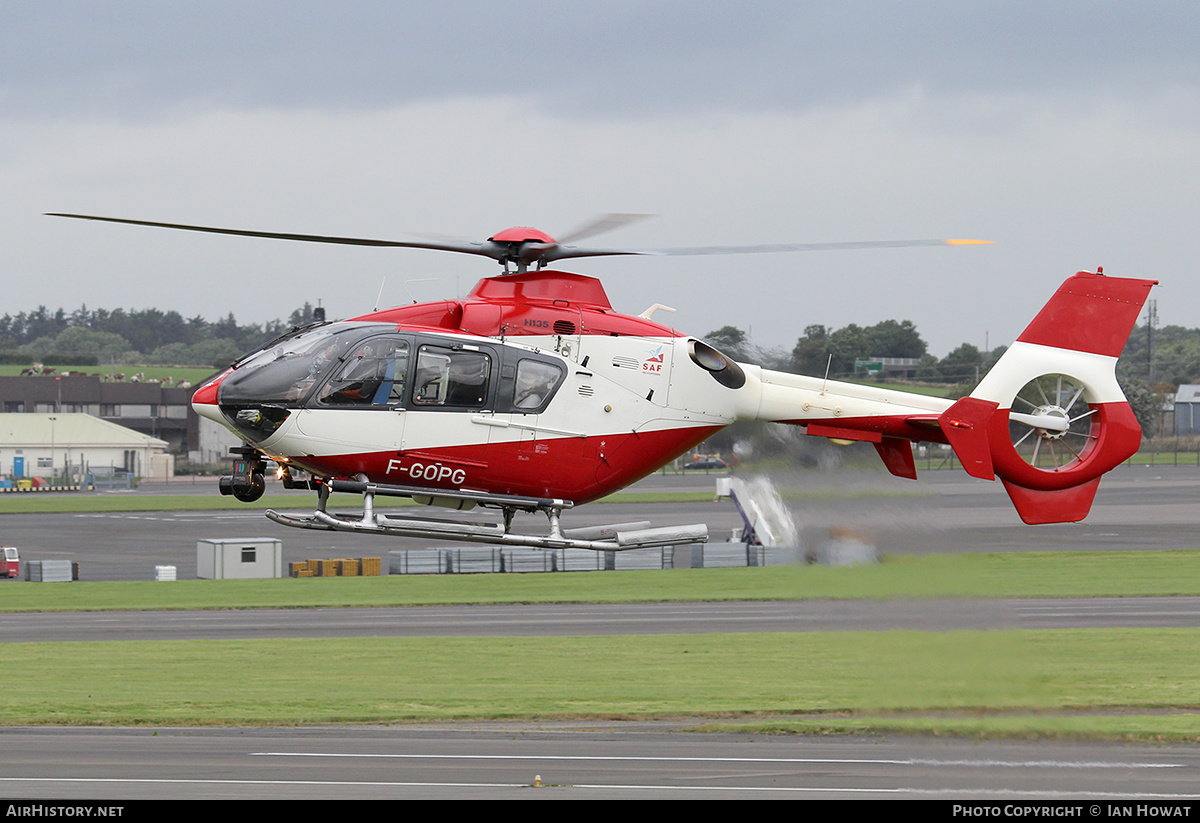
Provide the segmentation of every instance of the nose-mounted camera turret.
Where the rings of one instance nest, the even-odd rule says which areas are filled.
[[[262,454],[250,447],[231,448],[231,452],[242,455],[240,459],[236,461],[234,474],[220,477],[218,486],[221,495],[231,495],[241,502],[253,502],[261,498],[265,490],[265,480],[266,462]]]

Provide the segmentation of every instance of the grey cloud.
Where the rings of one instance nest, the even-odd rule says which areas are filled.
[[[188,105],[374,107],[452,96],[515,95],[534,99],[551,111],[595,118],[670,111],[786,108],[890,95],[909,86],[934,94],[1071,91],[1102,87],[1110,93],[1137,94],[1147,86],[1197,84],[1194,40],[1200,9],[1190,3],[1014,2],[991,4],[949,2],[800,3],[599,2],[441,3],[348,2],[114,2],[97,4],[21,1],[6,4],[0,42],[0,104],[11,111],[140,116]]]

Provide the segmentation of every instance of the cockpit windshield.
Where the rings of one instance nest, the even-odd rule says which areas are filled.
[[[314,386],[324,381],[330,370],[353,345],[367,335],[395,329],[390,325],[366,326],[360,323],[331,323],[287,338],[248,357],[222,382],[219,392],[220,405],[261,404],[275,404],[293,406],[302,404]]]

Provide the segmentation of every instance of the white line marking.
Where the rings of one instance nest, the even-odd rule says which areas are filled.
[[[865,787],[767,787],[630,784],[564,784],[546,786],[536,790],[571,789],[646,791],[705,791],[837,793],[948,795],[953,797],[982,795],[1059,798],[1076,796],[1127,799],[1196,799],[1196,794],[1132,792],[1128,793],[1058,790],[1031,791],[1003,789],[924,789],[904,787],[889,788]],[[54,778],[0,777],[0,783],[50,783],[178,785],[314,786],[417,788],[494,788],[533,789],[531,783],[400,782],[366,781],[195,779],[101,778]]]
[[[769,763],[879,765],[954,766],[985,768],[994,767],[1031,768],[1113,768],[1120,769],[1143,768],[1182,768],[1186,764],[1172,763],[1037,761],[959,760],[907,759],[795,758],[678,757],[662,756],[567,756],[543,755],[411,754],[290,752],[250,752],[251,756],[355,758],[433,759],[492,760],[602,761],[619,761]]]

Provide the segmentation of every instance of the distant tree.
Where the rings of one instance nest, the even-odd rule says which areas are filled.
[[[792,351],[792,369],[801,374],[815,375],[823,372],[828,358],[828,331],[824,325],[814,324],[806,327],[803,334]]]
[[[62,308],[52,313],[44,305],[32,312],[0,315],[0,348],[40,356],[96,355],[102,362],[122,361],[127,362],[150,357],[168,362],[191,360],[207,365],[217,359],[226,362],[236,355],[256,348],[287,329],[283,321],[273,320],[263,326],[238,324],[232,313],[213,324],[198,316],[185,320],[178,312],[153,309],[90,309],[83,305],[68,315]],[[313,310],[307,305],[293,314],[302,317]],[[208,343],[208,348],[192,348]]]
[[[1127,377],[1118,381],[1143,431],[1144,436],[1151,437],[1155,436],[1158,432],[1162,406],[1161,402],[1147,384],[1138,378]]]
[[[964,343],[952,351],[937,364],[942,375],[942,379],[947,382],[955,382],[976,381],[982,373],[983,367],[983,354],[977,347],[968,343]]]
[[[901,321],[885,320],[867,329],[867,342],[871,349],[867,356],[878,357],[912,358],[918,359],[927,353],[927,344],[920,336],[914,324],[908,320]]]
[[[703,339],[723,353],[737,361],[748,362],[751,347],[747,333],[736,327],[728,325],[704,335]]]
[[[943,379],[939,361],[937,357],[927,353],[921,357],[915,376],[917,380],[931,382],[939,382]]]
[[[825,374],[827,366],[831,375],[845,376],[853,373],[856,361],[871,358],[920,358],[926,354],[927,346],[911,321],[885,320],[867,328],[852,324],[832,332],[822,325],[809,325],[792,351],[792,366],[798,372],[811,375]]]
[[[314,322],[314,310],[312,305],[306,301],[301,308],[294,310],[287,321],[289,326],[295,326],[299,327],[307,325]]]
[[[230,312],[226,317],[212,324],[211,329],[214,337],[233,339],[237,339],[240,335],[240,329],[232,312]]]
[[[211,366],[215,368],[224,368],[244,354],[248,352],[249,348],[241,348],[236,342],[226,339],[217,339],[203,342],[191,347],[192,362],[199,365]]]
[[[874,355],[871,349],[870,338],[866,329],[853,323],[829,335],[827,353],[833,356],[829,364],[829,372],[833,375],[851,375],[854,371],[855,361],[861,358],[865,359]]]
[[[155,349],[146,356],[151,364],[186,366],[199,365],[191,356],[191,347],[181,341],[161,346]]]
[[[753,343],[748,333],[734,326],[725,326],[706,335],[703,339],[735,361],[777,370],[787,370],[790,366],[790,356],[786,351],[778,349],[763,349]]]
[[[56,313],[51,314],[43,304],[27,316],[23,316],[23,335],[26,341],[42,337],[55,337],[67,328],[67,319],[64,311],[60,308]]]
[[[130,345],[122,336],[108,332],[94,331],[84,326],[71,326],[57,335],[49,351],[58,354],[96,356],[100,362],[109,362],[111,358],[129,349]]]

